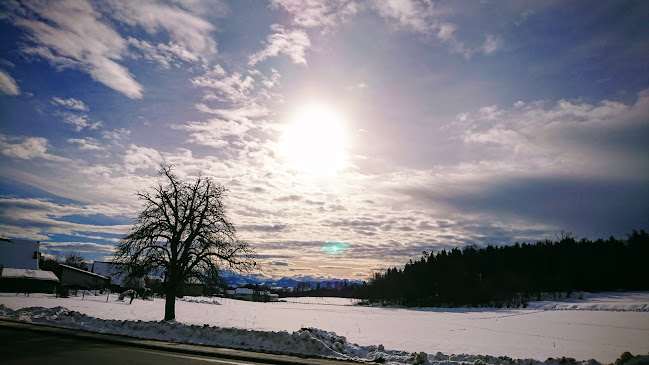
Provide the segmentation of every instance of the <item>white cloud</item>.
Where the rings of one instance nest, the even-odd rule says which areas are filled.
[[[191,80],[192,84],[199,87],[211,88],[217,91],[219,95],[207,97],[205,99],[214,99],[222,101],[230,101],[240,103],[251,100],[250,93],[254,86],[254,79],[250,76],[244,76],[237,72],[227,77],[225,72],[221,66],[216,65],[213,70],[206,72],[204,75],[196,77]]]
[[[306,28],[322,27],[326,29],[330,29],[345,21],[351,16],[357,13],[358,7],[355,1],[351,0],[271,0],[271,5],[275,7],[280,7],[289,13],[293,15],[293,23]]]
[[[607,175],[612,178],[637,177],[644,176],[649,160],[640,138],[631,138],[649,133],[649,89],[639,93],[637,101],[632,105],[606,100],[593,104],[562,100],[552,105],[546,102],[539,101],[525,103],[519,100],[510,108],[500,108],[496,106],[481,107],[475,115],[464,114],[461,122],[468,124],[462,138],[474,149],[474,153],[483,156],[481,160],[492,160],[534,173],[556,174]]]
[[[47,138],[37,137],[27,137],[29,138],[8,136],[0,134],[0,149],[3,154],[10,157],[28,160],[38,158],[55,161],[63,161],[67,159],[47,153],[47,151],[49,144]]]
[[[90,252],[107,253],[112,254],[115,250],[115,246],[111,245],[100,244],[92,242],[44,242],[44,240],[41,244],[44,250],[55,251],[63,251],[86,252]]]
[[[485,106],[480,108],[479,111],[481,117],[488,120],[494,120],[500,115],[504,112],[503,111],[499,109],[497,105],[493,105],[489,106]]]
[[[360,82],[355,84],[347,86],[347,89],[351,91],[354,90],[362,90],[368,88],[368,86],[367,84],[363,82]]]
[[[159,3],[151,0],[142,0],[124,1],[110,0],[112,16],[118,20],[133,27],[140,26],[149,34],[155,34],[162,30],[167,31],[172,42],[166,46],[156,47],[160,50],[187,59],[209,58],[216,54],[217,50],[216,43],[210,34],[215,30],[214,26],[204,19],[176,6]]]
[[[78,145],[80,150],[101,150],[106,149],[103,147],[98,145],[97,141],[91,138],[71,138],[67,140],[69,143]]]
[[[269,110],[265,107],[255,103],[250,104],[239,108],[227,109],[212,109],[204,104],[200,103],[196,104],[196,108],[200,111],[205,113],[217,115],[229,120],[244,121],[251,119],[262,117],[268,114]]]
[[[374,1],[373,5],[381,16],[392,21],[399,27],[423,34],[431,35],[448,45],[452,53],[462,54],[467,59],[471,57],[475,50],[465,46],[463,42],[457,39],[455,33],[457,29],[456,25],[442,20],[440,12],[435,9],[434,5],[431,1],[407,0]]]
[[[125,169],[130,172],[134,172],[140,169],[158,169],[161,163],[163,163],[163,158],[159,152],[153,148],[141,147],[132,144],[123,157]]]
[[[69,112],[58,112],[54,114],[62,118],[64,122],[74,126],[75,131],[79,132],[85,128],[92,130],[94,130],[104,125],[101,121],[91,123],[89,121],[89,117],[84,114],[80,115]]]
[[[189,142],[219,148],[229,145],[227,137],[243,138],[251,127],[250,123],[243,121],[240,122],[232,120],[211,119],[204,122],[189,122],[183,125],[178,125],[172,126],[173,129],[184,130],[190,132]]]
[[[146,59],[157,62],[164,68],[168,68],[173,61],[196,62],[200,60],[205,64],[208,58],[216,54],[216,42],[209,36],[215,27],[205,20],[177,6],[158,3],[146,0],[125,2],[116,1],[93,3],[96,9],[85,0],[69,0],[50,2],[27,0],[8,18],[16,25],[26,30],[28,34],[29,43],[22,47],[22,52],[46,59],[57,68],[74,68],[86,72],[95,80],[134,99],[143,97],[143,87],[135,80],[126,67],[118,64],[128,52],[129,45],[141,51]],[[104,20],[106,15],[132,27],[141,27],[148,33],[153,35],[161,31],[167,32],[171,41],[167,44],[159,43],[155,46],[148,42],[130,37],[127,41]],[[195,5],[186,8],[196,9]]]
[[[270,89],[278,85],[280,81],[281,75],[276,69],[272,68],[271,71],[271,76],[269,77],[265,77],[264,75],[262,83],[269,89]]]
[[[0,71],[0,92],[9,95],[20,95],[20,90],[15,81],[10,75],[1,70]]]
[[[136,82],[126,68],[117,63],[121,58],[126,49],[126,44],[118,33],[100,20],[101,16],[89,3],[83,0],[77,1],[62,1],[52,2],[26,1],[22,9],[26,15],[22,17],[15,14],[12,19],[13,23],[23,28],[29,33],[28,37],[31,43],[22,48],[23,52],[43,57],[57,67],[71,67],[80,69],[86,72],[95,80],[126,95],[131,98],[142,98],[142,86]]]
[[[102,134],[104,139],[120,140],[124,139],[131,135],[131,131],[124,128],[118,128],[120,129],[115,129],[111,131],[104,131]]]
[[[202,99],[205,100],[221,100],[217,95],[212,92],[208,92],[204,94]]]
[[[10,236],[41,240],[49,240],[49,235],[62,234],[83,237],[87,236],[87,232],[109,234],[125,234],[130,227],[126,225],[104,225],[100,226],[89,224],[83,224],[70,222],[60,219],[71,215],[82,216],[94,215],[121,216],[131,212],[120,207],[102,204],[92,205],[58,204],[42,199],[0,197],[0,229]],[[53,246],[64,245],[64,243],[49,243]],[[108,247],[103,245],[96,248]],[[108,237],[107,241],[112,240]]]
[[[220,0],[171,0],[171,2],[180,7],[196,15],[203,16],[207,15],[211,15],[217,17],[224,17],[228,14],[229,10],[227,4]]]
[[[456,26],[452,24],[448,23],[445,23],[440,25],[438,30],[437,33],[437,37],[440,39],[444,41],[448,41],[453,39],[454,37],[454,33],[456,30]]]
[[[427,33],[434,29],[435,19],[434,21],[435,13],[432,2],[422,2],[414,0],[391,0],[389,1],[380,1],[373,4],[377,9],[380,15],[386,18],[389,18],[397,22],[401,27],[408,28],[420,33]]]
[[[311,47],[309,37],[305,31],[297,29],[289,30],[278,24],[270,26],[274,33],[269,35],[266,42],[266,48],[250,56],[248,65],[253,66],[269,57],[276,56],[281,53],[290,57],[293,63],[306,65],[305,50]]]
[[[128,37],[128,44],[140,50],[144,55],[145,59],[159,63],[163,69],[169,69],[173,63],[173,65],[178,66],[177,60],[188,62],[195,62],[199,61],[199,57],[192,53],[182,46],[174,43],[168,44],[159,43],[155,46],[148,42],[143,40],[138,40],[132,37]]]
[[[488,36],[487,34],[483,47],[483,52],[488,55],[490,55],[502,48],[502,43],[503,43],[502,39],[499,38],[493,35],[489,34]]]
[[[90,109],[80,100],[79,100],[72,98],[66,99],[62,99],[57,97],[53,97],[52,100],[54,105],[60,105],[72,110],[83,111],[87,111]]]

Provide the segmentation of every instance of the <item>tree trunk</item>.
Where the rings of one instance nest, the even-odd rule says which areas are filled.
[[[169,282],[166,289],[165,308],[165,315],[164,320],[175,320],[175,309],[176,289],[176,285]]]

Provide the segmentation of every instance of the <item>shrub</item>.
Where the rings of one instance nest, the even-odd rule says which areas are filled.
[[[66,287],[62,285],[58,285],[56,288],[56,294],[62,298],[68,298],[69,296],[69,289]]]

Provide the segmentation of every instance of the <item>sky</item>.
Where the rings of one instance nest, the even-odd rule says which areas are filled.
[[[579,238],[623,238],[634,229],[649,228],[649,3],[645,1],[497,1],[333,0],[209,1],[196,0],[4,1],[0,10],[0,236],[40,240],[42,252],[59,257],[75,250],[90,260],[106,260],[142,208],[135,194],[155,186],[161,164],[172,164],[178,177],[189,182],[201,173],[228,188],[228,214],[240,237],[255,248],[263,276],[367,279],[372,272],[419,258],[421,253],[468,245],[505,244],[552,239],[567,231]]]

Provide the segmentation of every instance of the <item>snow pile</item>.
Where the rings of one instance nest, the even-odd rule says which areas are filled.
[[[541,361],[531,359],[515,360],[505,356],[497,357],[481,355],[445,355],[439,352],[434,355],[429,355],[423,352],[413,353],[385,349],[383,345],[363,346],[350,342],[343,336],[339,336],[335,333],[313,328],[305,328],[292,332],[257,331],[233,328],[223,328],[206,325],[201,326],[162,321],[138,321],[108,320],[91,317],[59,306],[54,308],[31,307],[13,311],[0,303],[0,317],[24,322],[45,324],[72,329],[77,329],[142,338],[259,351],[264,352],[325,357],[390,364],[445,364],[449,365],[470,364],[523,364],[528,365],[545,364],[550,365],[567,363],[596,365],[600,363],[592,359],[582,362],[564,358]]]
[[[242,349],[250,349],[274,353],[287,353],[336,357],[346,357],[341,352],[334,350],[336,343],[321,341],[328,337],[334,340],[335,334],[313,329],[303,329],[290,334],[285,331],[276,332],[268,331],[252,331],[243,329],[214,327],[207,325],[188,325],[175,322],[159,321],[141,321],[109,320],[92,317],[61,307],[50,308],[34,307],[12,310],[0,304],[0,317],[24,322],[45,324],[72,329],[81,329],[95,332],[129,336],[150,339]],[[312,330],[317,336],[310,335]]]
[[[215,298],[205,297],[184,297],[179,299],[181,301],[191,303],[211,304],[216,305],[220,305],[220,304]]]

